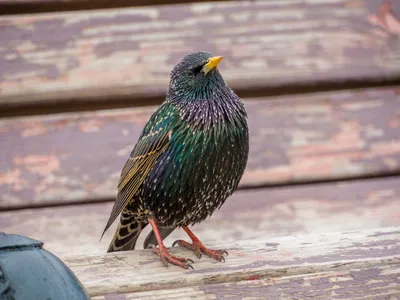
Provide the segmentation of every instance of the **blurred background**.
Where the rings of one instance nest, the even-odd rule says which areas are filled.
[[[250,131],[250,157],[240,188],[211,219],[193,228],[204,243],[294,235],[343,232],[400,225],[400,1],[362,0],[244,1],[180,3],[152,0],[99,1],[73,0],[0,0],[0,231],[25,235],[43,241],[46,248],[61,257],[79,254],[105,254],[116,224],[99,240],[114,201],[119,174],[147,119],[164,99],[172,67],[187,53],[202,50],[224,56],[219,68],[226,81],[244,99],[248,112]],[[176,238],[186,238],[184,232],[176,231],[166,240],[168,247]],[[143,233],[138,243],[139,249],[147,233]]]

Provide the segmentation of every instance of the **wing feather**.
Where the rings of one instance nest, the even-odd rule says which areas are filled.
[[[103,237],[104,234],[122,211],[132,199],[160,156],[165,151],[168,146],[170,137],[170,132],[161,122],[157,122],[157,113],[150,119],[124,167],[123,168],[118,185],[118,194],[111,213],[102,235]]]

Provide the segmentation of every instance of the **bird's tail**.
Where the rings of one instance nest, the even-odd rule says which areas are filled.
[[[132,250],[135,248],[136,242],[138,238],[140,233],[143,229],[148,223],[147,222],[139,221],[132,215],[127,212],[129,211],[122,211],[120,222],[112,240],[110,244],[107,252],[123,251]]]

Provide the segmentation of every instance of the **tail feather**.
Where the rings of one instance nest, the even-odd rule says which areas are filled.
[[[120,223],[118,227],[110,244],[107,252],[121,251],[134,250],[136,243],[140,233],[148,223],[136,220],[132,215],[125,211],[122,211]]]

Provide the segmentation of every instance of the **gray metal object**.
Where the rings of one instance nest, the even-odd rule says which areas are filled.
[[[43,248],[43,243],[23,236],[11,234],[5,234],[0,231],[0,300],[75,300],[85,300],[89,298],[84,288],[77,278],[65,264],[53,254]]]

